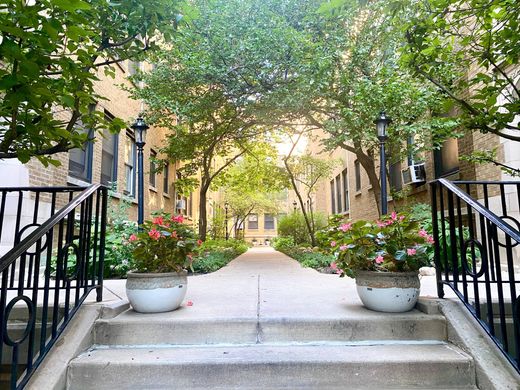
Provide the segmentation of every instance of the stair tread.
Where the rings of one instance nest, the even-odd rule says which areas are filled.
[[[369,362],[373,364],[386,363],[413,362],[417,363],[454,362],[467,362],[473,360],[469,356],[454,346],[446,343],[398,343],[393,344],[355,345],[350,344],[342,345],[329,345],[325,344],[307,345],[301,345],[289,344],[285,345],[265,344],[239,345],[185,346],[150,346],[145,348],[127,347],[108,348],[100,347],[85,352],[72,361],[71,365],[86,364],[105,364],[108,360],[114,364],[164,364],[173,365],[196,364],[262,364],[269,362],[288,363],[292,362],[335,363],[360,363]]]

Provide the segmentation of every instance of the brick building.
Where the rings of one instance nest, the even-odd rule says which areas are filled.
[[[22,164],[16,160],[0,160],[0,187],[87,185],[94,183],[101,183],[113,188],[112,203],[124,196],[130,199],[129,220],[137,220],[137,152],[133,130],[129,127],[118,134],[111,134],[107,131],[102,135],[94,133],[95,139],[86,143],[84,150],[76,149],[55,155],[62,165],[45,167],[35,158],[26,164]],[[170,164],[160,172],[154,173],[151,157],[157,156],[166,133],[164,129],[150,128],[147,132],[144,154],[144,181],[145,219],[151,212],[162,209],[168,212],[184,213],[190,221],[196,221],[197,195],[182,197],[175,192],[176,164]],[[107,118],[118,117],[130,124],[142,110],[142,103],[132,99],[119,85],[132,86],[127,77],[143,64],[127,61],[115,67],[115,78],[105,76],[102,69],[98,71],[99,80],[95,85],[95,92],[107,100],[99,100],[96,109],[104,111]],[[0,256],[12,245],[12,237],[4,233],[0,247]],[[56,117],[66,120],[69,112],[57,110]],[[30,212],[28,205],[22,212]],[[47,218],[42,214],[42,221]]]

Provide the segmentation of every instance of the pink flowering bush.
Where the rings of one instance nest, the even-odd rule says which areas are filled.
[[[146,221],[142,224],[140,232],[129,237],[129,242],[133,247],[133,252],[132,269],[138,272],[156,273],[163,272],[180,272],[185,269],[190,268],[194,254],[202,242],[198,240],[196,235],[192,228],[183,223],[183,215],[173,216],[167,213],[156,213],[152,219]]]
[[[319,237],[322,246],[336,255],[336,261],[330,266],[341,276],[355,277],[357,271],[399,272],[418,271],[420,267],[430,265],[430,261],[427,255],[427,251],[434,242],[432,237],[420,227],[419,223],[405,214],[394,213],[374,222],[363,220],[345,223],[337,219],[333,221],[329,228],[320,232]]]

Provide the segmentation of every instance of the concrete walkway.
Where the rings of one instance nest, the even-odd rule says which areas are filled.
[[[188,283],[188,292],[181,308],[170,314],[180,319],[227,318],[305,318],[313,317],[328,318],[349,317],[362,314],[369,316],[371,312],[363,307],[357,295],[354,279],[341,278],[333,274],[323,274],[309,268],[304,268],[296,261],[269,247],[256,247],[243,254],[218,271],[210,274],[190,276]],[[107,280],[105,283],[104,302],[125,299],[125,280]],[[421,296],[436,297],[435,277],[422,277]]]

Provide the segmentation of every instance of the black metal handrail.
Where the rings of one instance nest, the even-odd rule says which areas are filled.
[[[445,179],[439,179],[431,183],[433,230],[435,242],[435,261],[437,272],[438,297],[444,298],[444,285],[450,287],[465,305],[517,371],[520,372],[520,296],[516,295],[520,277],[515,267],[520,264],[519,254],[513,253],[520,242],[520,231],[505,221],[517,221],[505,204],[505,185],[515,186],[516,191],[520,190],[520,182],[471,182],[467,181],[451,182]],[[503,215],[499,216],[491,210],[489,206],[494,197]],[[476,200],[472,195],[482,197],[484,204]],[[498,190],[489,191],[490,185],[497,186]],[[513,190],[512,195],[520,196]]]
[[[24,387],[31,376],[91,291],[96,290],[98,302],[102,299],[103,267],[107,208],[107,189],[98,183],[85,188],[73,187],[29,188],[0,188],[0,236],[8,234],[12,248],[0,258],[1,287],[0,296],[0,364],[10,369],[9,389],[19,389]],[[9,222],[7,216],[9,195],[16,212]],[[65,204],[59,211],[54,212],[59,203]],[[81,191],[77,196],[72,196]]]

